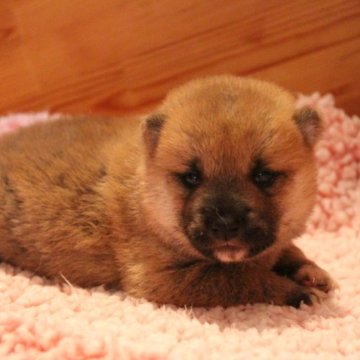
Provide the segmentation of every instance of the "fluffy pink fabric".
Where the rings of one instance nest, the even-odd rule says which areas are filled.
[[[71,285],[58,286],[38,277],[5,264],[0,265],[0,358],[19,359],[225,359],[257,358],[268,359],[319,359],[360,358],[360,191],[359,187],[360,167],[360,118],[350,117],[334,106],[333,98],[329,95],[324,97],[315,94],[309,97],[299,96],[299,105],[307,104],[319,109],[324,117],[327,128],[323,139],[317,148],[317,158],[320,167],[318,200],[306,234],[297,240],[307,254],[328,270],[341,286],[325,303],[311,307],[303,306],[300,310],[266,305],[242,306],[225,309],[220,308],[204,309],[178,309],[171,307],[159,307],[144,300],[136,300],[120,292],[111,294],[100,288],[88,290],[76,288]],[[37,114],[15,114],[0,119],[0,134],[37,121],[48,121],[48,113]]]

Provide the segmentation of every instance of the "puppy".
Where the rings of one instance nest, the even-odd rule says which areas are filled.
[[[311,261],[291,241],[301,234],[314,203],[316,184],[313,150],[322,130],[321,120],[316,111],[307,108],[295,110],[294,99],[288,92],[272,84],[257,80],[232,76],[217,76],[193,81],[171,92],[155,113],[144,119],[67,118],[26,128],[0,138],[0,256],[2,260],[51,278],[64,278],[81,286],[105,286],[124,290],[131,295],[164,304],[183,306],[227,306],[260,302],[299,307],[302,302],[310,305],[324,297],[334,286],[330,276]]]

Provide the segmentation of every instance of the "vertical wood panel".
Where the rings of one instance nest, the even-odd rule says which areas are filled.
[[[67,112],[127,113],[143,111],[156,105],[170,88],[193,77],[211,74],[229,72],[238,74],[259,76],[276,81],[294,91],[310,92],[318,90],[323,93],[333,91],[337,97],[338,103],[351,113],[360,113],[359,95],[360,71],[360,2],[356,0],[301,0],[291,1],[263,0],[241,1],[219,0],[173,1],[159,0],[60,0],[7,0],[0,3],[0,112],[48,109]]]

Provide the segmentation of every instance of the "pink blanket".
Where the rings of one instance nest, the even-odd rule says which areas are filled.
[[[335,108],[332,97],[315,94],[309,97],[299,96],[299,104],[308,104],[319,109],[325,118],[327,129],[323,139],[317,149],[317,157],[320,168],[318,200],[306,234],[297,240],[305,252],[331,273],[341,286],[324,304],[311,307],[303,306],[300,310],[266,305],[242,306],[225,309],[178,309],[171,307],[161,307],[143,300],[136,300],[123,293],[111,294],[100,288],[87,290],[74,287],[70,284],[60,287],[31,274],[14,268],[6,264],[0,264],[0,358],[19,359],[239,359],[337,359],[344,357],[351,359],[360,359],[360,144],[360,118],[349,117],[341,110]],[[36,114],[15,114],[0,118],[0,134],[37,121],[47,121],[50,116],[46,113]]]

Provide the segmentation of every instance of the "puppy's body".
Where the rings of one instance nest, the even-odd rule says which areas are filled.
[[[315,189],[315,173],[312,152],[320,127],[318,116],[311,111],[295,114],[293,98],[283,90],[263,82],[232,77],[217,77],[193,82],[171,93],[157,113],[146,120],[135,119],[64,119],[34,126],[0,138],[0,256],[3,260],[52,278],[64,278],[82,286],[106,285],[123,289],[132,295],[163,303],[200,306],[231,305],[242,303],[266,302],[298,306],[303,301],[310,303],[321,294],[315,288],[328,291],[332,285],[330,278],[291,244],[291,240],[301,233],[314,201]],[[256,181],[264,182],[264,175],[276,177],[272,185],[262,189]]]

